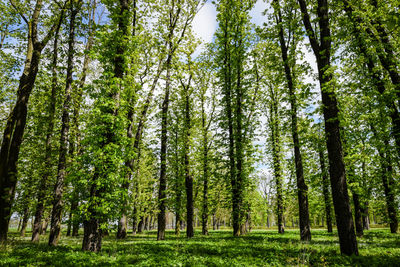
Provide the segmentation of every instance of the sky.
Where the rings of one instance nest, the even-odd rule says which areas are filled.
[[[205,42],[211,42],[213,35],[215,32],[217,27],[217,23],[216,19],[217,13],[215,5],[208,1],[205,4],[196,16],[193,22],[193,29],[197,36],[201,38]],[[262,0],[258,0],[253,8],[250,12],[251,22],[259,26],[260,26],[266,21],[265,17],[261,14],[269,5]]]

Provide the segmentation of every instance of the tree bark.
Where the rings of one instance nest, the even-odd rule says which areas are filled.
[[[391,233],[397,233],[398,228],[397,209],[394,192],[393,170],[393,169],[389,153],[389,151],[385,152],[381,151],[378,153],[380,154],[382,170],[381,177],[385,195],[390,228]],[[389,144],[387,140],[385,140],[385,147],[388,147]]]
[[[127,199],[124,199],[122,206],[122,214],[118,223],[118,228],[116,237],[118,238],[116,239],[122,239],[126,238],[127,234],[127,215],[128,203]],[[125,179],[126,179],[122,186],[126,195],[124,198],[127,198],[128,194],[128,191],[132,175],[134,171],[134,159],[130,159],[132,160],[127,160],[125,164],[128,168],[127,174]],[[127,137],[131,139],[132,137],[133,139],[133,129],[134,118],[133,114],[134,112],[132,107],[131,106],[128,112],[128,117],[129,125],[127,129]],[[135,149],[133,153],[136,153]],[[132,156],[136,158],[136,155]]]
[[[175,171],[174,192],[176,196],[175,197],[174,210],[175,208],[175,235],[179,236],[182,223],[181,207],[182,205],[181,201],[182,197],[181,182],[181,174],[179,149],[178,130],[176,127],[174,130],[175,131],[174,136],[174,146],[175,153],[174,157],[175,163],[175,167],[174,165]]]
[[[202,234],[204,235],[208,235],[208,216],[209,218],[208,209],[208,178],[209,180],[208,173],[208,128],[206,125],[206,117],[204,104],[205,100],[205,96],[203,94],[201,98],[202,110],[202,114],[203,146],[203,189],[202,222]]]
[[[184,149],[185,153],[184,157],[185,175],[185,179],[186,195],[187,199],[186,204],[187,215],[186,219],[187,223],[187,228],[186,235],[188,239],[194,236],[194,219],[193,221],[194,214],[193,191],[193,178],[190,173],[189,164],[189,157],[190,135],[191,124],[190,111],[190,97],[189,93],[191,76],[190,75],[188,86],[183,88],[185,92],[185,132]]]
[[[134,206],[133,213],[132,228],[132,233],[134,236],[137,232],[137,218],[138,220],[137,216],[138,218],[137,213],[137,208],[138,207]]]
[[[160,159],[161,163],[160,168],[160,175],[159,192],[158,196],[159,204],[158,225],[157,240],[165,240],[166,216],[166,188],[167,182],[166,178],[167,142],[168,113],[169,105],[169,100],[170,88],[172,55],[168,55],[168,58],[166,64],[166,72],[167,70],[166,79],[166,85],[164,99],[162,105],[162,109],[161,113],[162,117],[161,128],[161,146]],[[171,49],[172,44],[170,44]]]
[[[41,228],[41,230],[40,234],[46,234],[49,223],[50,217],[47,217],[43,222]]]
[[[22,223],[21,229],[20,232],[20,236],[23,237],[25,236],[26,229],[29,218],[29,210],[27,206],[24,210],[23,218]]]
[[[362,237],[364,233],[363,232],[363,224],[362,219],[361,206],[359,198],[360,198],[358,193],[356,192],[352,192],[353,196],[353,201],[355,212],[355,223],[357,236]]]
[[[368,230],[370,229],[369,212],[368,202],[365,202],[364,204],[364,208],[362,210],[362,214],[363,228],[364,230]]]
[[[153,224],[153,217],[151,214],[150,216],[148,228],[150,231],[154,228],[152,228]]]
[[[88,251],[97,252],[101,250],[102,240],[102,230],[100,229],[99,220],[92,216],[89,220],[85,220],[84,223],[84,236],[82,246],[82,250],[84,251]]]
[[[345,166],[343,156],[343,148],[340,134],[339,111],[336,95],[332,86],[332,78],[330,57],[331,49],[331,37],[329,21],[329,13],[328,0],[318,0],[317,12],[319,28],[319,43],[316,38],[307,9],[307,5],[305,0],[298,0],[303,17],[303,22],[312,48],[317,60],[318,73],[321,90],[327,147],[329,162],[329,169],[333,200],[339,237],[340,249],[342,254],[351,255],[353,254],[358,255],[358,250],[357,243],[347,187]]]
[[[70,118],[69,111],[70,113],[71,96],[73,77],[73,62],[75,51],[74,52],[75,38],[75,32],[76,16],[80,9],[82,2],[80,1],[75,5],[71,0],[70,7],[70,15],[69,34],[68,45],[67,68],[66,84],[65,88],[61,130],[60,139],[59,157],[57,177],[54,189],[53,207],[51,217],[51,225],[48,245],[53,246],[57,246],[61,232],[61,224],[63,205],[63,199],[64,182],[66,174],[66,168],[67,166],[66,157],[68,150],[69,126]]]
[[[239,226],[240,235],[245,234],[245,224],[244,226],[245,213],[243,207],[244,182],[243,171],[244,153],[243,138],[244,140],[243,131],[243,121],[242,123],[243,111],[242,102],[244,101],[243,96],[244,92],[242,86],[242,59],[240,54],[237,59],[236,74],[236,85],[235,89],[236,93],[235,118],[235,142],[234,140],[235,145],[236,171],[236,176],[235,187],[233,187],[233,201],[231,202],[236,202],[238,210],[239,216],[238,220]],[[237,47],[242,47],[242,41],[240,38],[238,41]]]
[[[22,220],[23,219],[19,216],[18,224],[17,229],[17,231],[20,231]]]
[[[67,225],[67,231],[66,236],[71,236],[72,222],[72,210],[70,210],[69,213]]]
[[[270,115],[271,119],[270,120],[271,136],[272,148],[273,166],[273,170],[275,178],[276,189],[277,195],[277,208],[276,212],[277,217],[278,233],[284,234],[283,215],[284,210],[283,203],[282,180],[281,174],[280,151],[280,139],[279,141],[280,135],[279,129],[278,112],[278,104],[276,99],[275,99],[273,90],[270,88],[271,99],[270,108]]]
[[[143,233],[144,223],[144,216],[142,216],[144,215],[140,216],[140,219],[138,225],[137,233],[139,234]]]
[[[324,198],[325,208],[326,219],[327,227],[327,231],[332,234],[332,225],[331,204],[331,200],[329,194],[329,181],[327,175],[327,171],[325,165],[325,160],[323,150],[321,145],[319,145],[319,156],[320,164],[322,179],[322,185]]]
[[[348,173],[348,180],[351,185],[350,190],[352,194],[354,209],[354,218],[357,236],[362,237],[363,235],[362,217],[361,213],[361,209],[360,196],[358,192],[358,188],[353,188],[353,187],[358,185],[354,185],[356,177],[355,176],[355,172],[354,167],[351,162],[350,164],[349,162]],[[348,154],[346,150],[345,148],[344,155],[346,158]],[[344,142],[344,143],[346,147],[346,142]]]

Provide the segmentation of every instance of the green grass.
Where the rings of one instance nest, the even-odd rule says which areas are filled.
[[[349,257],[340,255],[337,234],[330,234],[323,230],[313,230],[311,243],[307,244],[299,241],[299,232],[294,230],[288,230],[284,235],[279,235],[275,231],[255,230],[243,237],[237,238],[232,237],[231,230],[211,231],[209,236],[205,237],[198,232],[194,238],[187,240],[183,234],[178,238],[171,232],[167,232],[166,241],[156,241],[156,232],[152,231],[144,234],[129,237],[125,240],[116,240],[113,235],[103,238],[103,250],[99,253],[81,252],[82,236],[77,238],[62,237],[58,247],[47,247],[47,236],[42,236],[40,244],[30,244],[28,232],[26,238],[20,238],[16,232],[10,233],[10,241],[7,247],[0,248],[0,265],[13,266],[122,266],[130,265],[151,266],[297,266],[301,265],[324,266],[400,266],[400,235],[391,235],[387,229],[374,229],[366,232],[364,237],[358,239],[360,256],[353,256]]]

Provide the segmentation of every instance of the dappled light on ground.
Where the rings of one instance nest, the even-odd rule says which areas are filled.
[[[188,240],[183,233],[178,238],[172,231],[167,231],[166,241],[156,241],[156,231],[151,231],[133,236],[129,233],[128,238],[124,240],[116,240],[113,233],[104,239],[102,251],[98,253],[82,252],[81,247],[82,234],[75,238],[62,236],[59,247],[47,247],[47,237],[43,236],[39,245],[32,244],[28,237],[22,239],[14,231],[10,235],[10,242],[8,246],[0,250],[0,265],[19,266],[23,265],[44,266],[122,266],[129,265],[152,266],[289,266],[309,265],[316,266],[396,266],[400,261],[400,236],[389,233],[388,229],[375,229],[366,232],[364,237],[359,239],[360,256],[340,256],[337,233],[330,234],[323,230],[312,230],[313,240],[309,243],[303,243],[299,241],[299,233],[295,230],[287,230],[285,234],[281,235],[274,230],[255,230],[245,236],[237,238],[232,236],[231,230],[211,231],[209,236],[203,236],[197,230],[194,238]]]

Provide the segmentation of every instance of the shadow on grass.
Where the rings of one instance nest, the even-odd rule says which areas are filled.
[[[47,236],[43,236],[40,244],[33,244],[27,239],[21,239],[16,235],[10,234],[12,241],[6,249],[0,250],[0,265],[13,266],[29,265],[40,266],[97,266],[112,265],[116,266],[125,265],[158,266],[250,266],[286,265],[313,265],[317,266],[330,265],[359,266],[396,266],[400,263],[399,236],[391,235],[386,232],[373,230],[367,231],[364,238],[360,239],[361,243],[373,242],[369,245],[360,246],[360,256],[353,256],[349,257],[340,255],[336,235],[320,231],[313,232],[313,241],[309,243],[303,243],[299,241],[298,231],[287,231],[283,236],[272,231],[255,231],[243,237],[233,237],[230,231],[210,231],[210,236],[201,236],[198,231],[193,239],[187,239],[184,232],[179,236],[175,236],[172,231],[167,232],[166,241],[156,241],[156,232],[152,231],[129,237],[123,240],[116,240],[113,234],[104,238],[103,250],[97,254],[81,251],[81,238],[62,237],[59,247],[47,247]]]

